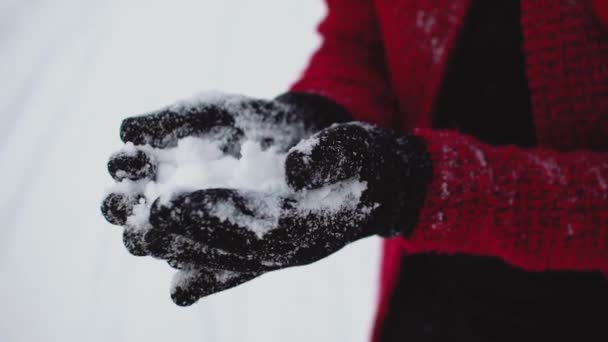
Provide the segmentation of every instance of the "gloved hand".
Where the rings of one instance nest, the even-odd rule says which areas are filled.
[[[151,230],[145,237],[150,253],[183,270],[172,292],[172,297],[179,305],[189,305],[204,296],[239,284],[271,270],[310,263],[327,256],[355,240],[375,234],[391,236],[401,232],[407,235],[414,226],[426,183],[431,173],[429,160],[420,141],[413,137],[400,136],[375,126],[357,123],[347,123],[326,128],[297,146],[288,154],[285,165],[288,185],[298,192],[289,198],[281,198],[262,193],[240,191],[231,189],[206,189],[182,195],[168,203],[154,202],[150,216]],[[214,273],[210,269],[222,270]]]
[[[408,235],[417,220],[417,212],[422,202],[426,185],[432,173],[430,162],[423,143],[415,136],[403,136],[373,125],[358,123],[346,123],[326,128],[294,147],[289,153],[285,161],[287,183],[294,191],[292,195],[283,196],[233,189],[208,189],[180,195],[167,203],[157,200],[152,206],[149,219],[151,228],[145,236],[125,237],[125,245],[139,245],[144,252],[165,260],[179,270],[172,291],[172,298],[179,305],[190,305],[202,297],[237,285],[272,270],[314,262],[336,251],[352,241],[371,235],[393,236],[399,233]],[[154,168],[144,154],[130,159],[115,169],[123,171],[123,176],[137,178]],[[116,200],[109,200],[105,212],[120,213],[128,211],[129,205],[115,205]],[[156,141],[167,141],[174,139],[157,136]]]
[[[337,122],[349,121],[349,114],[338,105],[320,96],[302,93],[286,93],[270,101],[237,95],[207,95],[206,99],[196,99],[190,103],[182,102],[159,111],[125,119],[122,124],[120,134],[122,140],[137,145],[149,144],[154,147],[161,148],[175,146],[178,139],[189,136],[209,136],[223,141],[225,152],[238,155],[240,141],[244,138],[260,141],[264,147],[273,145],[285,150],[294,145],[308,135]]]
[[[120,136],[124,143],[131,142],[136,145],[149,145],[156,148],[174,147],[180,138],[191,136],[207,137],[220,141],[222,149],[225,153],[235,156],[239,156],[241,143],[245,139],[257,140],[265,147],[275,146],[279,151],[285,151],[305,137],[333,123],[346,121],[350,119],[348,112],[338,105],[320,96],[304,93],[286,93],[270,101],[237,95],[218,94],[181,102],[151,113],[125,119],[121,125]],[[116,225],[125,226],[123,240],[130,253],[140,256],[147,255],[141,231],[125,225],[134,205],[139,201],[141,196],[119,193],[112,193],[106,197],[102,204],[102,213],[109,222]],[[109,173],[117,182],[127,178],[134,181],[155,178],[156,167],[149,156],[140,150],[132,154],[120,153],[113,155],[108,164]]]

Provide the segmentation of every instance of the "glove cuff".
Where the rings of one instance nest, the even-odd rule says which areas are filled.
[[[314,132],[330,126],[330,124],[347,122],[352,120],[351,114],[341,106],[328,98],[316,94],[301,92],[287,92],[276,97],[274,100],[287,105],[291,108],[295,115],[300,118],[304,124],[305,128]]]
[[[384,179],[384,192],[390,196],[384,199],[390,204],[382,214],[381,223],[376,226],[381,230],[376,233],[384,237],[393,237],[400,234],[404,237],[409,237],[418,222],[420,210],[424,203],[428,186],[431,182],[433,173],[430,155],[423,139],[413,135],[403,135],[392,133],[386,145],[385,155],[395,157],[386,159],[383,175]]]

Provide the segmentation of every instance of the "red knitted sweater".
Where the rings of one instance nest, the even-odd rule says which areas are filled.
[[[431,129],[431,115],[451,51],[469,5],[469,0],[406,1],[386,0],[328,0],[329,14],[318,28],[324,40],[299,81],[293,85],[292,90],[317,93],[332,99],[352,112],[356,119],[415,133],[425,139],[429,147],[435,174],[420,216],[420,221],[410,239],[396,238],[385,241],[380,304],[378,319],[382,318],[403,254],[430,251],[495,256],[520,267],[532,270],[554,269],[589,270],[608,270],[608,32],[602,24],[608,17],[608,7],[604,1],[538,0],[522,0],[521,16],[527,71],[538,147],[527,149],[511,146],[501,147],[489,146],[456,131],[439,131]]]

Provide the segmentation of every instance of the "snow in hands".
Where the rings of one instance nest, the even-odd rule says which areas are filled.
[[[196,129],[192,127],[174,129],[159,140],[161,146],[173,146],[165,148],[157,148],[150,144],[136,145],[129,140],[111,159],[108,167],[117,180],[110,192],[137,199],[127,218],[126,225],[138,229],[146,229],[151,205],[158,198],[162,204],[170,205],[171,199],[181,194],[203,189],[224,188],[260,192],[268,195],[256,203],[268,213],[267,217],[276,217],[276,198],[287,196],[300,199],[302,210],[334,210],[343,206],[356,206],[356,201],[365,188],[365,182],[353,179],[340,184],[333,184],[310,191],[297,192],[289,189],[285,180],[285,148],[299,141],[291,150],[300,152],[308,158],[318,140],[317,136],[299,140],[310,135],[301,124],[296,124],[278,109],[273,109],[274,113],[262,119],[263,115],[253,109],[257,106],[269,106],[259,102],[250,103],[244,96],[210,92],[168,105],[167,110],[183,115],[214,107],[235,115],[235,126],[242,130],[242,137],[237,148],[232,147],[227,150],[226,145],[232,127],[211,127],[207,133],[189,135]],[[271,224],[249,221],[247,217],[238,217],[238,213],[227,203],[222,203],[212,209],[214,215],[225,220],[235,220],[255,232],[259,237],[272,228]],[[155,137],[150,135],[138,141],[153,141]],[[127,163],[119,163],[125,157],[129,158]]]
[[[237,285],[270,270],[313,262],[339,249],[349,242],[361,237],[363,227],[378,204],[365,198],[368,182],[360,177],[360,161],[353,162],[352,156],[336,155],[322,162],[315,159],[316,149],[323,138],[307,129],[306,125],[291,112],[286,104],[214,93],[179,102],[154,113],[124,120],[120,137],[127,143],[110,160],[108,167],[116,182],[101,207],[110,222],[125,226],[124,243],[133,254],[156,256],[179,270],[174,281],[172,297],[178,304],[187,305],[206,295]],[[339,171],[349,164],[353,164],[347,173]]]

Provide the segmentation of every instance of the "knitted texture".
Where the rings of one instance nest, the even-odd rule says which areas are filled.
[[[447,131],[417,130],[416,134],[426,139],[435,170],[434,181],[427,195],[427,200],[420,215],[420,223],[409,240],[402,240],[409,252],[437,251],[450,253],[459,252],[478,255],[495,255],[513,264],[532,270],[557,269],[592,270],[608,268],[608,186],[608,158],[606,153],[580,151],[563,153],[541,148],[523,149],[512,146],[502,147],[489,146],[457,132]]]
[[[524,40],[524,49],[527,60],[527,71],[537,136],[539,145],[559,150],[587,149],[605,151],[608,147],[608,76],[608,31],[599,23],[598,18],[586,1],[570,1],[538,0],[540,1],[522,1],[522,25]]]
[[[380,303],[377,321],[381,321],[398,271],[401,258],[406,252],[436,251],[450,253],[455,252],[502,257],[506,261],[526,269],[569,269],[584,270],[608,268],[608,198],[608,139],[608,32],[601,18],[606,18],[606,6],[598,5],[599,1],[543,0],[521,0],[521,20],[528,78],[538,148],[529,149],[513,147],[492,147],[457,132],[441,132],[430,130],[433,109],[448,61],[469,6],[469,0],[404,1],[390,0],[328,0],[328,15],[319,27],[323,43],[292,90],[317,93],[330,98],[348,109],[356,119],[400,129],[406,133],[419,126],[417,133],[427,141],[433,161],[434,178],[421,213],[420,221],[410,239],[397,238],[385,240],[384,258],[381,272]]]
[[[345,108],[358,120],[374,123],[386,127],[394,127],[397,108],[387,73],[382,43],[379,34],[374,10],[371,1],[359,1],[336,0],[327,2],[329,14],[317,29],[324,39],[319,49],[312,57],[307,68],[298,82],[292,85],[291,90],[315,93],[330,98]]]

